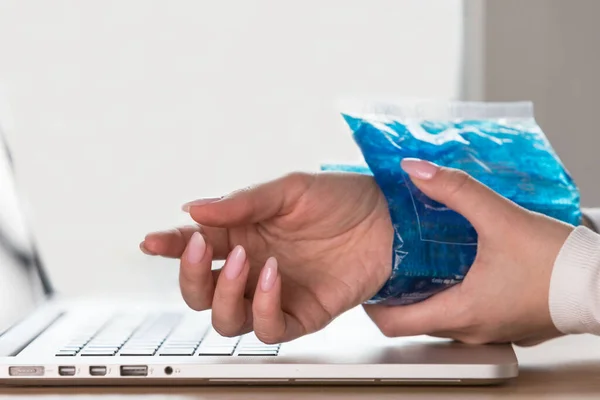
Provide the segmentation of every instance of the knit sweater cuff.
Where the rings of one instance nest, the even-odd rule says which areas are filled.
[[[600,335],[600,236],[589,229],[582,226],[576,228],[570,235],[557,256],[551,278],[549,298],[550,313],[554,324],[558,330],[564,333],[588,333]]]

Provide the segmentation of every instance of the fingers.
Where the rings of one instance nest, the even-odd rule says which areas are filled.
[[[186,248],[181,256],[179,277],[182,296],[189,307],[197,311],[211,308],[214,291],[214,283],[213,272],[211,271],[212,263],[212,247],[206,243],[203,236],[198,232],[194,232],[189,241]]]
[[[199,272],[185,288],[182,281],[182,291],[187,304],[195,310],[202,310],[212,307],[212,323],[215,330],[224,336],[238,336],[254,330],[257,337],[262,341],[269,344],[278,343],[292,340],[306,334],[305,330],[302,325],[297,319],[283,311],[281,301],[281,276],[278,271],[277,261],[274,257],[268,259],[261,273],[254,297],[252,302],[244,296],[250,268],[245,249],[241,246],[236,246],[228,258],[217,280],[216,289],[212,281],[205,272]],[[188,261],[187,256],[190,252],[187,248],[181,262],[189,262],[189,267],[197,265]],[[196,243],[196,236],[193,236],[188,247],[192,250]]]
[[[405,306],[363,305],[365,311],[385,336],[392,337],[426,335],[444,331],[452,331],[460,326],[460,319],[457,314],[458,310],[455,305],[454,297],[458,287],[458,284],[419,303]]]
[[[497,222],[503,219],[508,220],[507,213],[512,214],[519,208],[513,203],[496,193],[486,186],[477,181],[464,172],[456,169],[440,167],[426,161],[414,159],[403,159],[402,168],[410,175],[413,182],[425,195],[447,206],[467,218],[479,233],[488,229],[494,229]]]
[[[205,226],[222,227],[231,227],[258,222],[279,215],[283,215],[290,211],[293,206],[312,183],[313,179],[311,174],[294,173],[279,179],[236,192],[219,200],[197,204],[193,202],[187,204],[191,217],[197,222]]]
[[[253,324],[255,333],[258,338],[265,343],[270,344],[279,343],[289,341],[299,337],[305,334],[305,330],[300,322],[295,318],[282,310],[281,297],[281,276],[278,271],[278,267],[276,259],[271,257],[266,262],[261,274],[256,290],[253,303]]]
[[[212,319],[213,326],[217,332],[224,336],[237,336],[248,332],[252,330],[252,308],[251,303],[248,299],[244,298],[246,284],[250,269],[245,250],[242,246],[236,246],[229,256],[223,268],[214,293]]]
[[[159,255],[165,257],[176,258],[180,258],[193,234],[197,232],[201,233],[213,248],[214,255],[215,259],[224,259],[230,251],[229,246],[228,233],[226,229],[210,227],[204,227],[196,225],[190,225],[163,231],[152,232],[148,234],[140,245],[140,249],[146,254],[151,255]]]
[[[238,246],[232,251],[223,267],[218,274],[211,270],[212,249],[199,232],[194,232],[191,237],[186,248],[181,256],[180,277],[180,285],[183,298],[190,308],[199,311],[212,308],[212,325],[222,336],[237,336],[254,330],[258,338],[265,343],[279,343],[292,340],[306,334],[304,327],[297,319],[283,311],[281,301],[281,280],[276,259],[269,258],[261,272],[252,302],[245,297],[246,288],[250,267],[246,252],[242,246]]]

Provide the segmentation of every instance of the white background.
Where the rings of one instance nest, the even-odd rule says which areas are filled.
[[[15,154],[20,186],[28,199],[38,241],[55,283],[62,292],[77,294],[110,290],[171,290],[176,286],[177,263],[147,258],[136,248],[146,232],[188,221],[178,207],[186,200],[216,195],[293,170],[313,170],[326,161],[353,160],[358,153],[334,106],[337,98],[352,95],[452,98],[458,94],[461,44],[461,1],[455,0],[152,1],[142,0],[86,1],[0,0],[0,77],[11,112],[9,139]]]

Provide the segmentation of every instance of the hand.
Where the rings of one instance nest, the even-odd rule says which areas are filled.
[[[571,232],[573,227],[553,219],[527,211],[490,190],[461,171],[438,167],[428,162],[417,160],[404,160],[403,167],[418,188],[431,198],[442,203],[466,217],[478,232],[478,253],[475,261],[463,282],[420,303],[408,306],[391,307],[379,306],[365,306],[366,311],[386,336],[404,336],[422,334],[450,338],[469,343],[512,342],[522,345],[532,345],[560,335],[551,320],[549,309],[549,285],[554,262],[563,244]]]
[[[372,297],[384,283],[391,272],[393,230],[386,201],[372,177],[354,174],[321,173],[314,175],[295,173],[277,180],[236,192],[221,199],[207,199],[189,203],[184,207],[199,225],[149,234],[141,245],[142,250],[148,254],[180,258],[180,287],[187,305],[196,310],[212,309],[213,327],[224,336],[236,336],[253,330],[262,342],[271,343],[287,341],[323,328],[336,316]],[[211,261],[228,257],[222,271],[211,271]]]

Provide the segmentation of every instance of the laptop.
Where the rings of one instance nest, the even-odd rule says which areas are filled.
[[[165,303],[157,293],[155,300],[124,298],[69,299],[56,292],[39,256],[21,204],[18,200],[9,148],[0,135],[0,385],[67,385],[206,384],[365,384],[492,384],[506,381],[518,375],[517,359],[510,345],[473,346],[429,337],[387,338],[382,335],[360,307],[347,312],[321,331],[287,343],[273,345],[261,343],[253,333],[231,338],[220,336],[210,325],[210,311],[195,312],[186,308],[183,302]]]

